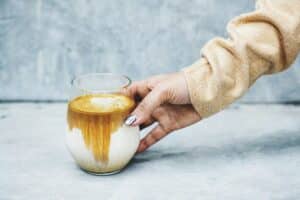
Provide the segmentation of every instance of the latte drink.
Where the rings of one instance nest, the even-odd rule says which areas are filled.
[[[125,119],[135,107],[135,102],[130,98],[119,93],[98,93],[81,95],[74,98],[69,102],[68,106],[67,121],[68,125],[67,129],[66,140],[68,148],[76,162],[81,168],[88,172],[96,174],[100,174],[115,173],[124,168],[134,155],[137,149],[139,142],[139,128],[126,126],[124,123]]]

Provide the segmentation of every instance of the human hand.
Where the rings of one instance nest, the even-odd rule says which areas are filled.
[[[190,101],[187,85],[185,78],[182,72],[178,72],[178,73],[155,76],[145,80],[134,82],[132,85],[125,89],[125,93],[135,99],[138,103],[137,107],[127,119],[125,123],[131,126],[140,126],[142,129],[158,121],[158,125],[145,136],[140,142],[137,152],[139,153],[144,151],[148,148],[173,131],[186,127],[194,123],[198,122],[201,118],[191,104]]]

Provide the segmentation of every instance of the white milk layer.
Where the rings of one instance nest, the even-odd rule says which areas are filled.
[[[123,125],[115,132],[111,136],[109,151],[108,163],[103,163],[100,161],[95,160],[92,151],[88,149],[86,145],[82,136],[81,130],[74,128],[66,133],[66,141],[68,148],[72,155],[75,160],[80,167],[86,170],[97,173],[106,173],[116,171],[122,169],[131,159],[134,155],[136,151],[139,144],[140,137],[139,136],[139,127],[130,127]]]

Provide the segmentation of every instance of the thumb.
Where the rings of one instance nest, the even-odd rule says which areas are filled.
[[[138,105],[132,113],[127,119],[125,122],[126,126],[127,125],[135,126],[143,124],[145,122],[149,119],[150,119],[153,111],[167,100],[167,99],[164,91],[158,88],[154,88],[153,90],[146,95],[142,101]]]

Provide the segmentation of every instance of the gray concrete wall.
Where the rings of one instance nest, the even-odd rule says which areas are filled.
[[[199,56],[199,50],[205,42],[215,36],[225,36],[225,26],[229,19],[243,12],[252,11],[255,2],[250,0],[152,0],[24,0],[0,0],[0,99],[65,99],[67,95],[67,84],[74,75],[89,72],[110,72],[126,74],[134,79],[140,79],[155,74],[175,71],[194,62]],[[300,100],[300,60],[298,60],[292,68],[285,72],[274,76],[261,79],[257,83],[243,99],[243,101],[291,101]]]

